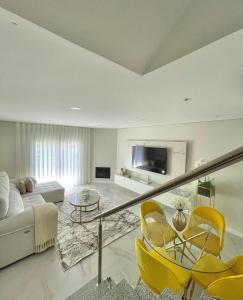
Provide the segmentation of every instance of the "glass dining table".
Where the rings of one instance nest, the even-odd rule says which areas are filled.
[[[148,237],[144,237],[144,239],[151,249],[155,251],[163,258],[168,261],[192,272],[209,273],[213,274],[225,272],[231,269],[235,262],[234,257],[240,254],[234,242],[233,235],[227,233],[227,229],[220,233],[215,227],[214,223],[205,218],[190,214],[187,215],[187,227],[182,231],[177,231],[173,225],[168,222],[165,215],[158,219],[158,216],[153,217],[151,213],[146,222],[159,222],[161,226],[162,238],[172,234],[169,233],[175,233],[176,238],[172,241],[166,243],[166,239],[165,239],[162,247],[155,246]],[[223,264],[214,264],[208,260],[208,264],[200,263],[200,259],[206,254],[211,254],[220,258]]]

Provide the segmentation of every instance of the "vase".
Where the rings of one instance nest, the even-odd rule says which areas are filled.
[[[185,214],[184,214],[182,209],[178,209],[174,216],[172,217],[172,221],[174,226],[177,231],[181,231],[186,227],[187,221]]]

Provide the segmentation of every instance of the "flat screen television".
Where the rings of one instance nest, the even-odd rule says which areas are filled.
[[[167,172],[167,149],[165,148],[152,147],[148,147],[137,145],[132,147],[132,165],[135,169],[136,168],[165,175]]]

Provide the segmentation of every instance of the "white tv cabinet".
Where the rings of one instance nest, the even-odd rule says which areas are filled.
[[[143,193],[148,191],[156,187],[156,185],[152,184],[147,184],[142,182],[137,179],[124,176],[116,174],[115,177],[115,183],[128,189],[138,193]]]
[[[139,179],[135,178],[130,178],[121,175],[115,174],[115,183],[123,187],[133,191],[139,194],[141,194],[151,190],[159,186],[159,184],[154,182],[147,184],[143,182],[139,181]],[[195,185],[190,185],[190,186],[179,189],[173,190],[175,191],[165,193],[165,194],[154,197],[153,199],[165,205],[172,207],[173,200],[178,196],[183,197],[189,200],[193,207],[193,201],[196,196],[196,194]]]

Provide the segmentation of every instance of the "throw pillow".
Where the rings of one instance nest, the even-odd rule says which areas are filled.
[[[25,181],[26,191],[32,193],[34,190],[34,182],[33,182],[31,177],[27,177]]]
[[[37,182],[36,178],[34,177],[30,177],[34,185],[34,187]]]
[[[26,192],[26,187],[25,182],[22,178],[21,181],[20,179],[17,185],[18,188],[20,192],[20,194],[25,194]]]

